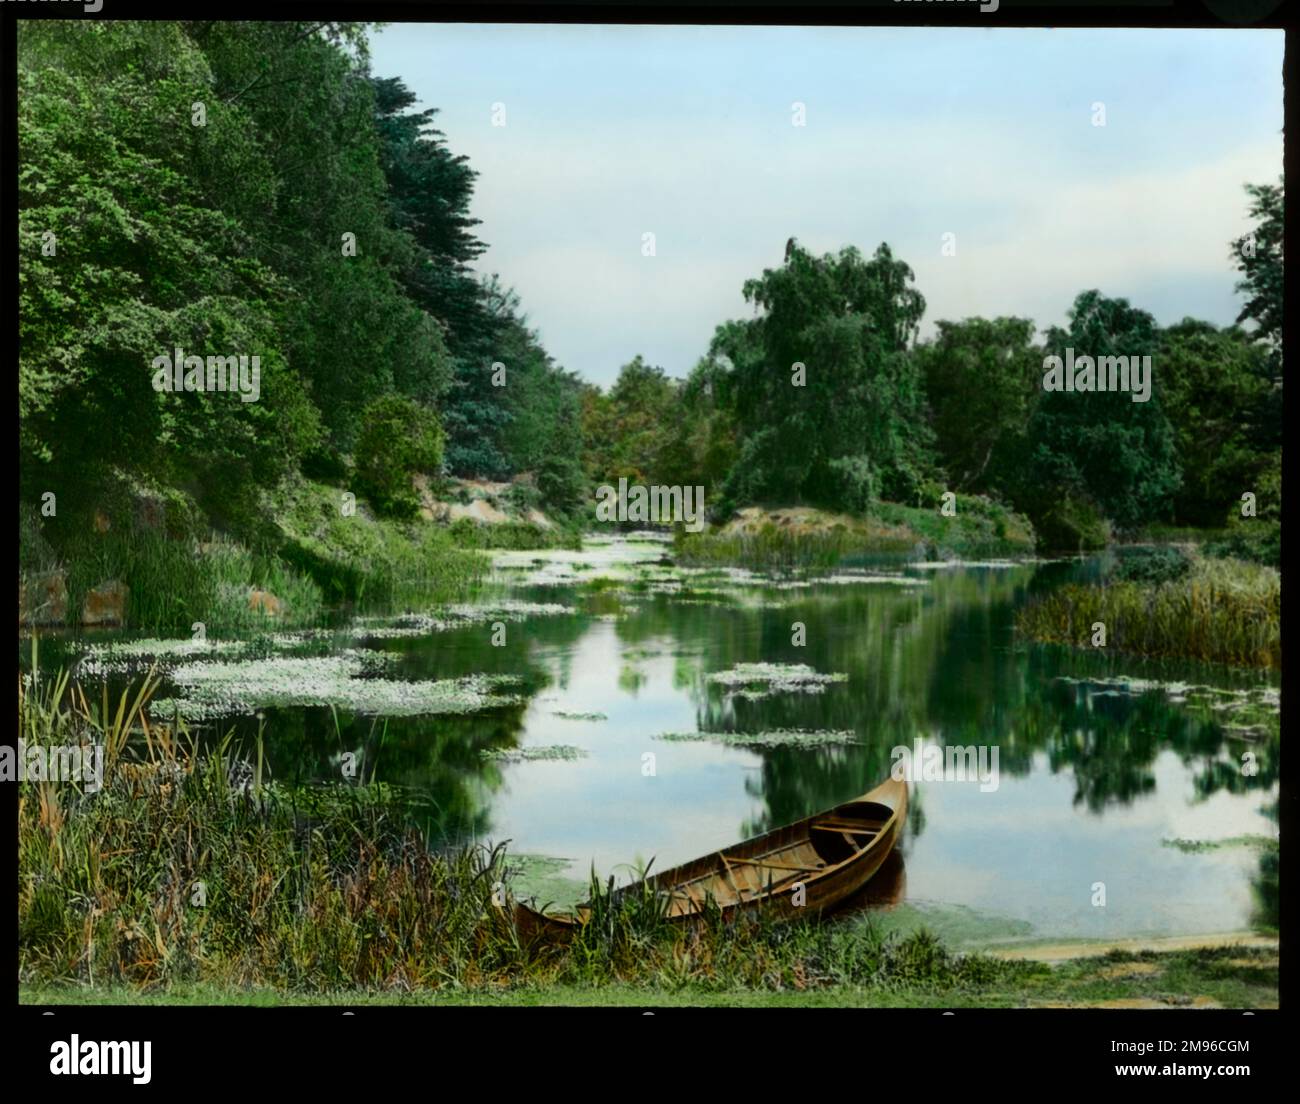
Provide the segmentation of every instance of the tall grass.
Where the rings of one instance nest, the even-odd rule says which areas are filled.
[[[764,915],[724,922],[719,911],[689,930],[666,922],[662,900],[643,882],[625,890],[593,884],[591,920],[566,944],[528,941],[504,904],[509,879],[502,846],[432,851],[406,818],[401,794],[381,783],[288,786],[278,780],[260,745],[236,749],[229,738],[202,754],[185,731],[151,724],[146,708],[152,681],[125,690],[116,703],[94,700],[61,676],[37,675],[19,681],[19,723],[25,737],[56,743],[105,743],[103,787],[93,793],[73,783],[27,782],[19,784],[19,980],[25,984],[129,985],[145,988],[187,982],[301,992],[624,982],[652,986],[803,988],[832,984],[956,986],[1014,973],[1012,965],[946,955],[927,934],[887,939],[872,928],[808,922],[779,926]]]
[[[1197,559],[1184,577],[1156,584],[1121,582],[1104,585],[1066,585],[1024,606],[1016,615],[1017,630],[1032,641],[1090,647],[1095,623],[1105,624],[1107,648],[1144,656],[1182,658],[1247,667],[1281,667],[1281,579],[1278,570],[1239,560]]]
[[[576,527],[556,525],[546,528],[534,522],[514,520],[490,524],[477,522],[469,518],[460,518],[446,527],[451,540],[457,547],[469,549],[534,550],[558,548],[582,550],[581,532]]]
[[[175,539],[159,530],[144,527],[78,535],[60,549],[60,559],[65,566],[69,623],[78,623],[89,590],[113,580],[127,587],[126,624],[137,629],[189,628],[197,620],[212,628],[234,629],[265,624],[268,616],[250,605],[249,594],[253,588],[272,592],[283,609],[277,623],[306,625],[319,619],[323,606],[321,590],[309,579],[275,556],[259,554],[232,542],[201,543]]]
[[[674,539],[674,559],[683,565],[706,566],[735,565],[757,570],[831,569],[859,546],[847,529],[840,528],[807,532],[797,532],[771,525],[765,525],[755,533],[689,533],[678,529]]]

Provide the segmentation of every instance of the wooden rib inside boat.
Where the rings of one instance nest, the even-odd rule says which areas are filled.
[[[659,873],[646,880],[657,892],[666,896],[666,916],[673,921],[686,921],[701,915],[711,900],[725,916],[740,910],[772,907],[783,918],[822,913],[858,891],[877,871],[896,844],[907,814],[908,783],[891,778],[866,794],[834,808]],[[584,922],[590,911],[581,905],[572,913],[543,913],[519,902],[515,913],[523,934],[565,935]]]

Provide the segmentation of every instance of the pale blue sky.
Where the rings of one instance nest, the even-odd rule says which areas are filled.
[[[740,293],[744,280],[780,263],[789,236],[820,253],[853,243],[869,254],[883,240],[911,265],[927,304],[923,335],[940,319],[1017,313],[1044,327],[1061,321],[1075,293],[1090,287],[1128,298],[1167,325],[1189,314],[1226,325],[1239,309],[1227,242],[1247,227],[1244,183],[1275,181],[1282,169],[1282,32],[1251,30],[1096,30],[689,27],[399,24],[374,35],[372,68],[378,76],[400,76],[479,173],[473,210],[489,248],[477,266],[514,286],[545,345],[560,363],[605,386],[637,352],[678,376],[690,371],[721,321],[752,314]],[[806,104],[806,127],[791,126],[793,102]],[[941,255],[944,233],[956,234],[957,256]],[[656,257],[641,255],[644,232],[656,235]],[[1106,126],[1092,125],[1094,102],[1105,103]],[[505,104],[505,127],[491,125],[495,103]]]

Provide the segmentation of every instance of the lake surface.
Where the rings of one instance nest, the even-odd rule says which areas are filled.
[[[1234,734],[1219,703],[1276,702],[1277,677],[1027,646],[1013,636],[1016,605],[1068,578],[1096,576],[1098,561],[984,565],[855,564],[822,581],[761,579],[744,572],[677,572],[663,565],[664,544],[617,540],[580,555],[551,552],[502,554],[480,597],[486,615],[431,629],[400,622],[391,636],[362,638],[346,627],[314,646],[314,655],[363,648],[392,656],[385,678],[416,681],[483,675],[524,676],[517,703],[480,710],[383,719],[320,705],[261,709],[269,771],[281,780],[339,778],[343,756],[351,751],[363,775],[400,787],[433,843],[509,839],[511,853],[556,859],[538,896],[562,899],[591,869],[624,879],[638,860],[663,868],[852,798],[888,777],[896,746],[935,745],[997,749],[996,789],[977,781],[915,780],[900,857],[882,872],[864,907],[905,906],[936,916],[966,915],[987,941],[1175,935],[1236,931],[1276,920],[1276,883],[1259,838],[1276,836],[1278,732]],[[708,676],[753,663],[800,665],[838,681],[810,682],[795,668],[792,682],[729,684]],[[246,714],[213,720],[211,731],[235,729],[247,749],[260,721]],[[746,734],[806,732],[787,747],[732,746]],[[571,756],[510,761],[499,756],[520,753]]]

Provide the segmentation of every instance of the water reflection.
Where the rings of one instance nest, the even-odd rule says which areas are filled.
[[[490,624],[375,644],[399,657],[394,677],[423,680],[481,673],[524,676],[522,704],[481,713],[377,720],[319,708],[266,711],[262,723],[271,773],[284,779],[337,778],[349,752],[357,773],[401,788],[432,842],[510,838],[513,851],[567,858],[580,879],[592,863],[602,875],[640,859],[668,866],[846,800],[874,786],[890,772],[892,748],[921,739],[943,746],[997,747],[1000,785],[990,793],[973,783],[917,782],[901,852],[871,885],[866,900],[963,906],[1030,923],[1045,936],[1204,932],[1277,922],[1277,851],[1246,844],[1189,851],[1168,843],[1274,834],[1280,747],[1275,724],[1262,740],[1231,739],[1214,712],[1171,700],[1161,688],[1135,694],[1104,680],[1119,676],[1244,688],[1272,683],[1267,676],[1142,663],[1113,656],[1017,646],[1012,633],[1012,612],[1029,594],[1099,570],[1097,560],[1074,563],[926,571],[924,585],[861,584],[736,593],[732,601],[610,588],[595,593],[580,587],[515,588],[512,596],[575,606],[581,613],[508,625],[504,646],[494,646]],[[752,700],[705,680],[708,673],[758,661],[797,664],[849,677],[819,693],[778,693]],[[667,732],[748,733],[774,729],[851,730],[857,742],[848,746],[760,749],[655,739]],[[556,744],[579,747],[586,757],[571,761],[493,762],[483,750]],[[246,717],[215,725],[251,747],[259,720]],[[1106,906],[1095,905],[1097,884],[1105,884]]]

